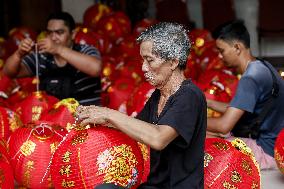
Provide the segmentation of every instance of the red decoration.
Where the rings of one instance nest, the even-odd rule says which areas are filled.
[[[134,80],[135,82],[135,84],[137,84],[141,83],[142,79],[144,79],[144,74],[141,68],[141,64],[142,60],[133,58],[134,59],[129,58],[125,58],[123,64],[122,64],[119,66],[117,66],[117,70],[119,71],[119,77],[122,78],[129,78]]]
[[[235,140],[231,142],[218,138],[207,138],[205,142],[204,168],[204,188],[249,188],[260,189],[260,174],[259,167],[250,149],[246,147],[245,143],[239,139]]]
[[[4,156],[0,151],[0,188],[3,189],[14,189],[14,179],[13,170],[6,156]]]
[[[10,30],[9,33],[8,43],[9,47],[13,53],[18,47],[18,46],[22,40],[26,38],[30,38],[34,41],[36,41],[37,35],[37,34],[33,29],[28,27],[23,27],[24,26],[20,27],[16,27]]]
[[[88,130],[71,131],[65,140],[61,144],[56,151],[54,155],[51,167],[51,173],[55,188],[61,188],[72,187],[78,189],[89,188],[93,188],[99,184],[106,183],[112,183],[129,188],[135,188],[140,184],[143,173],[143,158],[140,150],[136,142],[125,134],[117,130],[101,126],[97,126]]]
[[[133,79],[127,78],[120,78],[114,82],[107,90],[108,93],[107,100],[109,102],[107,105],[109,108],[121,111],[122,112],[126,113],[126,103],[130,95],[133,91],[135,86],[135,82]]]
[[[14,110],[19,114],[23,123],[24,124],[31,123],[36,121],[40,119],[41,115],[46,113],[53,105],[59,101],[56,97],[51,96],[42,91],[36,91],[38,92],[34,92],[25,99],[18,104],[14,105]]]
[[[56,149],[59,144],[63,139],[59,133],[50,126],[45,124],[39,125],[29,125],[29,128],[19,128],[16,132],[12,134],[9,140],[9,152],[11,156],[11,164],[14,170],[16,180],[19,185],[30,188],[49,188],[53,187],[51,180],[50,174],[48,169],[51,162],[51,158]]]
[[[274,156],[278,167],[280,171],[284,174],[284,147],[283,149],[284,143],[284,129],[282,129],[280,133],[279,133],[275,142],[274,152]]]
[[[19,84],[20,90],[29,92],[30,93],[35,92],[36,90],[37,83],[39,82],[36,77],[26,77],[22,78],[18,78],[16,79],[18,86]]]
[[[112,48],[113,45],[112,44],[105,35],[96,33],[89,28],[83,27],[79,27],[76,31],[75,37],[74,39],[75,43],[82,44],[86,44],[91,45],[95,47],[99,50],[101,54],[106,54],[110,52]]]
[[[143,19],[138,22],[137,23],[134,27],[133,30],[133,32],[132,32],[135,37],[138,37],[139,34],[144,31],[149,27],[157,23],[158,23],[158,21],[154,19],[146,18]]]
[[[8,96],[12,93],[13,89],[17,86],[16,85],[15,81],[11,79],[7,76],[4,74],[2,70],[0,70],[0,97],[4,98],[4,99],[8,98]]]
[[[134,89],[133,93],[130,96],[127,102],[127,114],[135,117],[143,108],[147,101],[151,96],[155,89],[152,85],[147,82],[144,82],[142,83]]]
[[[40,119],[40,121],[46,121],[51,122],[64,128],[69,131],[72,127],[72,125],[75,121],[74,114],[76,110],[76,109],[79,105],[79,102],[72,98],[68,98],[60,101],[53,105],[53,106],[47,113],[42,115]]]
[[[131,35],[128,35],[124,37],[119,39],[116,43],[116,45],[113,51],[114,51],[114,54],[116,54],[125,58],[127,57],[131,57],[140,58],[139,47],[139,45],[137,44],[135,36]]]
[[[113,12],[113,13],[102,18],[98,23],[98,27],[96,31],[100,34],[103,34],[107,36],[110,40],[114,42],[120,38],[130,34],[131,30],[131,24],[130,20],[126,15],[125,13],[121,12]]]
[[[10,135],[23,125],[18,114],[7,108],[0,107],[0,129],[1,127],[0,134],[0,138],[6,139],[7,140]]]
[[[96,3],[96,4],[91,6],[84,12],[83,19],[83,25],[84,25],[93,29],[95,29],[100,19],[105,16],[111,13],[112,12],[111,8],[106,5],[100,3]]]
[[[7,142],[4,138],[0,138],[0,155],[1,153],[0,157],[0,159],[2,155],[3,156],[8,160],[6,161],[10,161],[10,155],[8,153],[8,149]]]
[[[8,43],[4,38],[0,37],[0,61],[2,58],[2,61],[4,61],[14,52],[11,52],[11,49],[9,49]],[[3,62],[1,63],[2,65],[0,67],[1,69],[3,65]]]

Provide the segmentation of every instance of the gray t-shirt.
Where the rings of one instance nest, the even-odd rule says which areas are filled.
[[[232,100],[230,106],[258,115],[263,108],[266,101],[269,97],[271,93],[272,88],[273,80],[271,73],[267,67],[266,67],[261,61],[257,60],[250,63],[247,69],[240,80],[238,86],[236,94]],[[258,145],[260,145],[267,154],[274,156],[274,148],[275,140],[280,131],[284,128],[284,82],[276,70],[269,63],[269,67],[273,70],[274,75],[276,76],[279,87],[279,94],[277,98],[275,98],[273,106],[266,116],[260,128],[260,136],[256,141]]]

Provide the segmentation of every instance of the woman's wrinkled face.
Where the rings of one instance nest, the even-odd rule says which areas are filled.
[[[143,73],[144,71],[144,76],[147,82],[148,82],[155,87],[159,89],[161,89],[167,82],[171,74],[172,74],[171,65],[170,61],[167,61],[163,59],[152,53],[152,51],[153,43],[150,41],[146,41],[141,43],[140,48],[140,54],[143,59],[142,68]]]

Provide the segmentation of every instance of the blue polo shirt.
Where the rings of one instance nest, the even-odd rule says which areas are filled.
[[[265,103],[269,97],[271,93],[272,88],[273,80],[271,73],[267,67],[260,61],[256,60],[248,65],[247,69],[241,78],[239,82],[236,94],[232,100],[230,106],[252,113],[256,115],[259,115],[263,108]],[[258,145],[260,145],[267,154],[274,156],[274,146],[276,138],[279,133],[284,127],[284,82],[277,71],[269,64],[268,66],[272,69],[275,76],[276,76],[279,87],[279,93],[278,97],[274,99],[273,106],[266,116],[260,128],[260,136],[256,141]]]

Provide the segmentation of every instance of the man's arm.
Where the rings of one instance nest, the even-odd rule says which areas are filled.
[[[227,109],[229,106],[229,104],[227,103],[220,102],[213,100],[207,99],[207,104],[208,108],[210,108],[221,113],[224,113]]]
[[[3,70],[4,74],[12,78],[23,77],[31,76],[33,74],[29,72],[29,71],[21,62],[23,57],[31,51],[34,45],[33,41],[31,39],[27,38],[23,40],[22,40],[18,48],[5,62]]]
[[[227,109],[221,117],[217,118],[207,118],[207,130],[211,132],[218,133],[226,134],[232,130],[235,125],[244,113],[246,111],[236,108],[232,107],[228,107]]]

